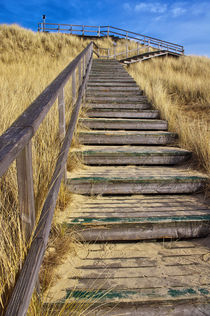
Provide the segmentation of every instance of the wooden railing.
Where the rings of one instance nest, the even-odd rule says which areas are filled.
[[[19,197],[21,212],[22,224],[26,239],[33,237],[29,250],[14,289],[6,311],[5,316],[22,316],[26,314],[37,279],[47,244],[56,202],[62,178],[65,177],[67,158],[77,120],[80,107],[84,93],[87,80],[91,67],[93,51],[93,43],[91,42],[58,76],[37,98],[7,130],[4,134],[0,136],[0,177],[4,174],[10,166],[12,162],[16,159]],[[60,138],[63,140],[62,145],[44,204],[36,229],[34,229],[35,217],[34,195],[32,167],[33,163],[32,158],[31,142],[33,137],[52,106],[55,102],[58,98],[59,118],[59,130]],[[65,133],[65,114],[64,87],[72,77],[72,96],[74,103],[73,109],[67,131]],[[78,75],[78,88],[76,77],[76,70]],[[31,234],[33,229],[35,230],[33,236]],[[78,91],[77,101],[76,99],[77,91]]]
[[[158,48],[158,50],[165,50],[178,53],[179,54],[184,54],[184,47],[180,45],[152,37],[129,31],[123,29],[110,26],[93,26],[83,25],[63,24],[47,23],[43,22],[38,24],[38,32],[58,32],[67,33],[84,36],[95,36],[99,37],[106,36],[116,36],[120,38],[128,39],[137,41],[142,45],[151,47]]]

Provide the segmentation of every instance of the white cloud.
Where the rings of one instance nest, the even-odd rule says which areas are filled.
[[[184,14],[185,14],[186,11],[187,10],[181,7],[174,7],[171,11],[171,12],[173,16],[174,17],[178,17]]]
[[[167,10],[167,4],[163,4],[159,2],[148,3],[146,2],[142,2],[138,4],[137,4],[134,9],[137,12],[143,11],[148,12],[161,14],[166,12]]]

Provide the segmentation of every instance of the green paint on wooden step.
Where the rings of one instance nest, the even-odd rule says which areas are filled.
[[[180,290],[174,289],[170,289],[168,290],[168,294],[173,297],[183,296],[188,295],[195,295],[196,293],[197,292],[193,289],[191,288],[188,288]]]
[[[208,215],[198,215],[178,216],[167,216],[139,217],[126,218],[112,217],[101,218],[95,217],[78,217],[72,220],[71,223],[74,224],[81,224],[110,223],[110,222],[115,223],[113,222],[120,223],[131,223],[152,222],[158,222],[169,221],[173,222],[188,221],[210,221],[210,215],[206,214]]]
[[[92,300],[99,299],[119,299],[128,298],[129,296],[138,294],[138,292],[134,291],[127,291],[123,290],[121,291],[95,290],[90,291],[70,290],[67,289],[66,291],[66,295],[65,300],[69,298],[69,297],[77,299],[94,299]]]
[[[155,290],[151,290],[150,293],[139,293],[139,291],[125,290],[118,291],[112,290],[89,290],[91,291],[85,290],[76,290],[66,289],[66,296],[64,300],[64,301],[68,299],[68,298],[72,298],[77,300],[81,300],[86,299],[88,303],[88,300],[102,300],[100,299],[107,300],[111,300],[128,299],[133,297],[131,296],[139,296],[156,297],[157,295],[157,291]],[[189,288],[177,289],[169,288],[168,291],[168,295],[173,298],[177,298],[181,296],[184,297],[188,297],[198,295],[204,296],[209,294],[208,290],[204,288]],[[159,296],[164,298],[164,295]]]

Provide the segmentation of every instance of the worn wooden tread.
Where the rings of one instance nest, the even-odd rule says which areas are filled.
[[[77,195],[74,198],[74,205],[66,209],[65,215],[59,217],[59,223],[77,231],[77,235],[83,241],[103,241],[142,240],[170,238],[191,238],[207,236],[210,229],[210,206],[199,197],[193,196],[186,197],[181,195],[169,196],[159,195],[155,196],[134,196],[122,198],[113,198],[97,197],[89,197]]]
[[[84,131],[79,133],[79,139],[80,143],[85,144],[120,144],[124,145],[129,144],[127,145],[135,144],[158,145],[169,144],[175,141],[178,136],[174,133],[163,131],[115,131],[113,134],[113,131],[104,131],[96,130],[94,131]]]
[[[92,194],[163,194],[192,193],[204,189],[207,180],[206,176],[197,172],[177,168],[163,167],[137,167],[133,166],[119,167],[90,167],[86,170],[81,170],[77,172],[70,173],[68,176],[67,183],[69,190],[74,193],[91,195]]]
[[[161,120],[155,119],[157,120],[149,119],[124,119],[114,118],[116,119],[108,118],[82,118],[78,121],[85,127],[87,127],[91,129],[95,129],[99,130],[102,129],[106,129],[111,130],[109,129],[126,130],[167,130],[168,126],[167,121],[163,120]]]
[[[96,82],[92,82],[88,81],[87,84],[87,88],[104,88],[110,87],[114,88],[117,87],[121,89],[122,88],[137,88],[139,91],[139,86],[137,86],[136,82],[118,82],[117,81],[113,82]]]
[[[111,96],[103,97],[93,97],[87,96],[86,98],[86,102],[97,103],[107,103],[124,104],[128,103],[139,104],[140,102],[140,105],[142,101],[146,101],[147,103],[147,99],[143,96],[137,96],[133,97],[128,95],[128,96],[115,97]]]
[[[61,264],[57,273],[59,277],[56,283],[51,289],[48,295],[48,302],[63,302],[67,300],[71,302],[85,303],[85,301],[93,302],[95,306],[89,307],[90,311],[97,307],[103,309],[105,303],[107,307],[112,307],[113,312],[117,308],[124,306],[124,311],[131,306],[141,307],[144,303],[144,315],[150,315],[146,312],[158,310],[156,304],[161,305],[170,304],[171,311],[178,304],[182,304],[181,313],[175,315],[187,315],[183,311],[191,306],[190,310],[197,303],[203,305],[202,311],[209,311],[210,293],[210,279],[209,274],[210,262],[209,249],[205,245],[206,239],[200,239],[199,241],[154,243],[150,242],[145,243],[125,244],[90,244],[82,245],[77,247],[77,258],[71,255]]]
[[[159,118],[159,111],[157,110],[140,110],[134,109],[130,110],[122,109],[118,109],[90,108],[87,111],[88,116],[91,117],[97,117],[106,118],[104,117],[111,118],[147,118],[154,119]]]
[[[156,164],[176,164],[187,160],[191,156],[191,152],[182,149],[170,147],[161,147],[157,146],[154,147],[148,146],[88,146],[84,146],[79,149],[75,149],[71,151],[71,155],[75,154],[79,158],[84,160],[85,164],[102,165],[110,165],[137,164],[141,164],[145,165]]]
[[[122,86],[114,86],[114,87],[110,85],[108,86],[98,86],[96,87],[92,86],[88,86],[87,88],[87,92],[90,93],[95,92],[93,93],[106,92],[106,93],[113,92],[119,93],[125,92],[123,93],[137,92],[135,91],[143,93],[138,86],[130,86],[126,87]]]
[[[123,97],[121,96],[133,97],[142,96],[143,93],[139,90],[136,90],[135,93],[131,90],[132,91],[126,90],[108,91],[102,90],[96,91],[89,91],[87,90],[86,96],[89,97],[104,97],[106,98],[107,96],[112,97]]]
[[[103,103],[102,101],[94,103],[88,102],[86,102],[86,108],[93,109],[91,108],[98,109],[103,109],[120,110],[122,109],[127,110],[147,110],[151,109],[151,104],[147,102],[149,101],[143,100],[141,102],[137,103],[116,103]]]

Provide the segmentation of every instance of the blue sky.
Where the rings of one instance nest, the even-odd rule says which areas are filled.
[[[186,54],[202,55],[210,57],[210,0],[204,0],[197,1],[193,0],[179,1],[173,0],[164,1],[114,0],[67,0],[63,1],[57,0],[0,0],[0,23],[8,23],[6,24],[16,23],[24,27],[37,31],[37,23],[42,21],[42,14],[46,14],[47,18],[46,22],[53,23],[83,24],[92,25],[109,25],[127,29],[136,32],[179,44],[184,45]]]

